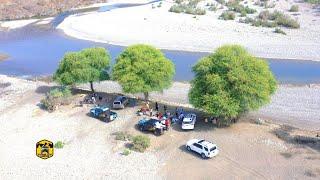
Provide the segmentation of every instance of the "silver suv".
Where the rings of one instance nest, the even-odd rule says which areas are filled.
[[[113,102],[113,109],[124,109],[125,107],[128,103],[128,98],[124,96],[117,96],[115,100]]]

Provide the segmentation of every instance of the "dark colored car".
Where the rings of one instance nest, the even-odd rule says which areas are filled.
[[[160,121],[156,119],[152,119],[146,120],[147,119],[143,119],[138,122],[138,128],[142,131],[148,131],[155,132],[153,133],[157,135],[161,135],[165,132],[164,131],[165,126],[161,124],[161,122]]]

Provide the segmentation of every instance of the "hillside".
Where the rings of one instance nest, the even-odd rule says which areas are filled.
[[[68,10],[68,9],[82,6],[89,5],[95,3],[105,2],[108,0],[67,0],[69,1],[63,0],[30,0],[26,1],[16,0],[0,0],[0,20],[7,20],[20,19],[41,16],[51,16],[56,14],[62,11]]]

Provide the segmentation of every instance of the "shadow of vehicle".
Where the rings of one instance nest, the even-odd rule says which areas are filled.
[[[181,151],[190,155],[194,156],[199,159],[203,160],[207,160],[210,158],[207,158],[203,159],[200,154],[197,153],[193,151],[188,151],[185,145],[181,145],[179,148]]]

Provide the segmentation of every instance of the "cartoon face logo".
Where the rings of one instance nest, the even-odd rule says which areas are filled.
[[[51,141],[47,140],[43,139],[45,140],[42,140],[36,143],[36,154],[39,158],[46,159],[47,159],[53,156],[54,152],[53,143]]]

